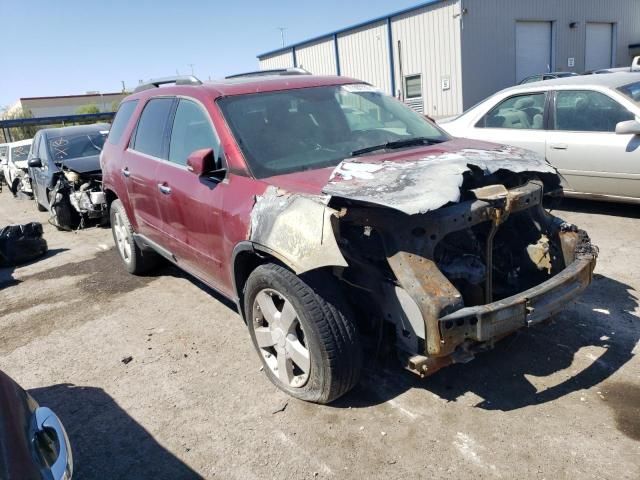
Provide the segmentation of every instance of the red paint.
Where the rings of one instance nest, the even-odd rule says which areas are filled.
[[[231,260],[234,248],[238,243],[248,239],[250,234],[250,216],[256,197],[271,185],[296,193],[319,194],[330,178],[333,167],[284,175],[258,180],[251,177],[242,153],[215,102],[223,96],[360,82],[346,77],[321,77],[304,75],[217,83],[199,86],[175,86],[149,89],[129,96],[124,101],[139,99],[138,104],[118,144],[105,143],[102,158],[104,190],[113,194],[121,200],[135,231],[148,237],[176,255],[179,264],[192,273],[229,296],[234,297]],[[199,177],[186,169],[142,155],[127,148],[135,126],[147,100],[159,96],[183,96],[198,100],[208,112],[222,145],[227,161],[227,174],[224,181],[218,182]],[[483,142],[457,139],[442,144],[387,153],[362,156],[357,161],[372,163],[385,161],[402,162],[467,148],[487,149],[494,146]],[[172,189],[170,194],[162,194],[160,186]],[[125,168],[129,176],[121,174]]]

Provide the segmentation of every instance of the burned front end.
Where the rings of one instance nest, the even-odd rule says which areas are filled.
[[[376,349],[392,345],[408,369],[424,377],[451,363],[470,361],[477,352],[491,348],[496,341],[519,328],[538,324],[561,310],[590,284],[598,252],[585,232],[549,213],[542,202],[556,199],[561,193],[559,174],[547,162],[510,146],[488,150],[465,149],[406,162],[345,160],[336,168],[320,199],[287,193],[273,188],[257,201],[252,214],[251,240],[299,272],[330,266],[341,281],[357,314],[362,334],[375,340]]]
[[[85,172],[80,173],[63,166],[56,179],[55,185],[51,194],[51,210],[54,215],[53,219],[56,225],[62,228],[83,228],[88,220],[95,220],[104,221],[107,217],[107,207],[104,193],[102,189],[102,176],[100,171]]]
[[[356,169],[359,173],[352,177],[353,169],[343,164],[341,175],[348,180],[343,188],[339,180],[327,188],[335,194],[329,205],[338,211],[338,244],[349,267],[336,271],[361,300],[356,302],[365,317],[382,323],[395,339],[395,345],[407,368],[423,377],[451,363],[468,361],[478,352],[491,348],[494,342],[519,328],[538,324],[561,310],[590,284],[598,252],[584,231],[550,214],[543,206],[543,200],[554,201],[561,193],[559,177],[550,165],[528,158],[504,159],[509,155],[525,155],[517,149],[506,149],[492,162],[486,155],[473,151],[455,157],[434,158],[413,166],[378,165],[371,176],[358,180],[364,169],[361,163]],[[343,195],[344,188],[353,188],[354,196]]]

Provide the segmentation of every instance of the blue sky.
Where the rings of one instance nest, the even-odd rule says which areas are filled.
[[[293,0],[268,1],[142,0],[114,1],[75,0],[0,0],[0,36],[2,40],[0,76],[0,107],[11,103],[21,97],[76,94],[94,90],[105,92],[120,91],[122,79],[128,87],[136,86],[138,80],[192,72],[189,64],[194,64],[194,73],[202,79],[218,78],[231,73],[257,69],[256,54],[281,47],[279,27],[286,27],[286,44],[305,39],[417,4],[419,0],[371,0],[365,1],[323,0],[319,1]]]

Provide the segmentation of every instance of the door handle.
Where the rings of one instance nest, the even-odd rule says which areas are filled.
[[[568,149],[568,145],[566,144],[551,144],[550,147],[551,149],[558,150],[566,150]]]
[[[121,172],[124,177],[130,177],[130,172],[128,168],[129,167],[124,167],[126,168],[121,169]]]
[[[158,184],[158,188],[161,193],[165,195],[170,195],[171,193],[171,187],[165,184]]]

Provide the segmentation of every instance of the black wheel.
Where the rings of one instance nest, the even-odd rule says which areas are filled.
[[[47,208],[42,205],[41,204],[38,199],[37,195],[36,190],[37,189],[33,188],[33,199],[35,203],[36,207],[38,211],[43,212],[47,211]]]
[[[133,236],[134,232],[126,214],[124,207],[120,200],[114,200],[110,208],[110,221],[115,244],[128,272],[137,275],[145,273],[157,265],[159,261],[159,256],[154,252],[141,250],[135,242]]]
[[[359,338],[350,312],[342,300],[338,289],[334,287],[336,278],[318,272],[298,276],[280,265],[266,264],[258,267],[253,271],[246,282],[244,294],[244,308],[251,338],[263,364],[266,375],[279,388],[294,397],[307,401],[325,404],[338,398],[353,388],[358,382],[362,364],[362,351]]]
[[[57,200],[53,198],[53,192],[48,192],[49,208],[52,216],[51,221],[59,230],[69,230],[77,228],[80,220],[79,215],[73,208],[67,195],[63,193],[60,194],[61,198]]]

